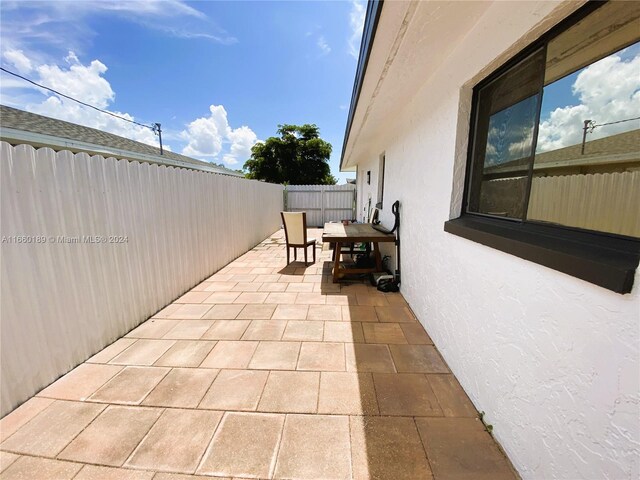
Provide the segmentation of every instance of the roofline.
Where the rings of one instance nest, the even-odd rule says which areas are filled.
[[[162,158],[158,156],[124,150],[91,143],[74,140],[62,137],[32,132],[0,126],[0,140],[15,144],[25,143],[37,147],[47,147],[57,150],[68,150],[75,153],[80,152],[112,156],[117,158],[188,169],[233,176],[245,177],[241,174],[214,166],[201,165],[168,158]]]
[[[347,122],[340,161],[339,171],[343,171],[342,170],[347,144],[351,130],[353,121],[366,71],[384,1],[385,0],[368,0],[367,9],[363,31],[363,35],[360,47],[359,57],[356,72]]]

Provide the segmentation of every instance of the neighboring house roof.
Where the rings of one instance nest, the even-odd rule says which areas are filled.
[[[628,168],[637,169],[640,162],[640,128],[629,131],[612,135],[606,137],[588,141],[584,145],[584,154],[581,143],[553,150],[535,154],[533,168],[534,172],[551,174],[555,171],[564,174],[572,170],[576,173],[589,173],[598,166],[598,173],[613,171],[623,171]],[[506,163],[485,168],[484,174],[503,174],[513,172],[521,172],[524,168],[528,168],[529,156]]]
[[[112,156],[118,158],[199,170],[243,177],[241,173],[207,162],[201,161],[164,149],[162,156],[159,148],[99,130],[1,105],[0,106],[0,140],[13,144],[28,144],[37,147],[49,147],[55,150],[65,150]]]

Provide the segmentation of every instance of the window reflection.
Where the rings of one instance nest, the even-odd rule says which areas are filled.
[[[640,237],[640,43],[636,42],[544,87],[530,198],[527,219],[556,223],[569,226]],[[561,49],[550,42],[548,56]],[[547,63],[558,63],[549,58]]]

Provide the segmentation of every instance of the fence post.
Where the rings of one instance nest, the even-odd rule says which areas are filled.
[[[322,218],[321,224],[324,225],[326,221],[325,218],[325,202],[326,198],[325,197],[325,191],[326,187],[325,186],[321,186],[321,220]]]
[[[351,220],[355,220],[356,219],[357,211],[357,188],[353,188],[353,192],[352,211]]]

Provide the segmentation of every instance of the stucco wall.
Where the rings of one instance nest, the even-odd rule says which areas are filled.
[[[395,199],[402,201],[402,292],[478,409],[486,412],[486,421],[494,425],[494,434],[524,479],[637,478],[640,437],[639,416],[640,277],[637,273],[633,293],[621,295],[545,267],[444,232],[443,222],[459,214],[464,176],[472,85],[540,34],[541,24],[557,21],[567,13],[540,2],[496,2],[484,15],[437,71],[393,118],[381,125],[373,145],[369,143],[357,159],[359,180],[371,169],[371,186],[359,184],[359,216],[370,193],[375,204],[379,153],[386,152],[385,207],[381,216],[386,225],[392,225],[390,206]]]

